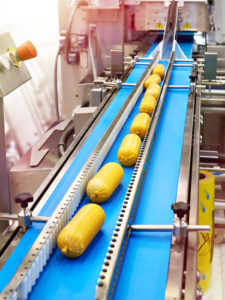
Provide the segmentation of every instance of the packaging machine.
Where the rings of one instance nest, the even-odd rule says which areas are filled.
[[[62,115],[70,119],[72,109],[87,102],[96,108],[83,127],[77,133],[75,128],[75,137],[63,155],[32,197],[18,198],[23,207],[21,216],[3,214],[0,218],[13,220],[12,224],[7,228],[1,238],[0,298],[5,299],[124,299],[184,299],[188,300],[201,298],[201,277],[197,269],[198,247],[198,232],[209,231],[209,226],[198,225],[199,196],[198,192],[199,180],[200,124],[201,95],[203,87],[202,74],[196,61],[191,57],[196,31],[208,32],[207,4],[203,1],[135,1],[131,0],[117,1],[100,0],[83,2],[71,1],[59,1],[61,45],[58,54],[62,56],[61,62],[63,98]],[[118,162],[117,153],[124,136],[129,133],[130,126],[139,109],[140,103],[144,95],[143,83],[158,62],[165,66],[165,75],[161,85],[161,91],[136,163],[134,167],[124,167],[124,177],[120,185],[108,201],[101,205],[107,217],[102,228],[83,255],[73,260],[64,257],[56,246],[56,240],[59,232],[80,207],[90,202],[85,192],[87,183],[104,163],[111,162]]]

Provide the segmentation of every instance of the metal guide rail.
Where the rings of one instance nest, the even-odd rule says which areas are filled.
[[[109,293],[113,292],[119,272],[119,265],[121,265],[125,248],[131,231],[131,227],[128,227],[130,221],[132,221],[134,216],[138,201],[138,193],[141,187],[141,183],[144,178],[145,170],[148,164],[156,133],[162,111],[166,93],[172,70],[175,53],[173,51],[170,61],[158,100],[151,119],[151,122],[145,136],[132,176],[121,210],[112,238],[100,275],[98,282],[95,299],[98,300],[108,299]],[[116,275],[116,268],[118,268]]]
[[[189,93],[185,126],[183,143],[181,159],[179,176],[178,185],[177,191],[176,202],[182,201],[189,204],[189,186],[191,163],[192,144],[193,132],[194,109],[195,101],[194,86],[192,82]],[[185,243],[179,244],[181,245],[176,244],[174,240],[172,240],[170,255],[170,261],[167,282],[167,286],[165,294],[165,299],[169,300],[174,298],[178,299],[181,297],[182,289],[183,273],[184,267]],[[191,210],[197,209],[195,204],[191,205]],[[197,225],[197,222],[193,223]],[[196,294],[196,287],[195,292]]]
[[[96,172],[101,165],[110,148],[113,143],[135,104],[141,93],[143,88],[143,82],[150,73],[153,65],[156,61],[159,53],[157,52],[151,63],[146,70],[136,85],[113,121],[97,146],[81,170],[68,191],[52,215],[23,261],[10,282],[5,288],[1,294],[1,298],[6,299],[25,299],[30,291],[52,252],[56,244],[56,240],[59,233],[63,227],[73,214],[85,193],[85,190],[87,183]]]

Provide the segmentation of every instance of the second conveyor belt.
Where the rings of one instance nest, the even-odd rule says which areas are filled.
[[[173,224],[173,213],[169,206],[176,201],[176,197],[184,130],[189,90],[169,88],[152,152],[147,172],[141,192],[139,203],[134,221],[135,224]],[[94,299],[96,285],[120,210],[132,175],[133,168],[124,168],[124,177],[119,187],[107,202],[101,205],[105,211],[106,217],[105,223],[102,229],[82,256],[76,259],[69,259],[63,256],[56,247],[48,262],[28,297],[30,299]],[[118,282],[114,295],[114,299],[164,299],[167,278],[170,250],[171,234],[161,233],[136,233],[131,234]],[[97,141],[101,137],[132,90],[132,87],[123,87],[108,108],[59,184],[39,214],[50,216],[95,146]],[[3,290],[41,230],[43,225],[32,224],[32,228],[28,230],[15,250],[0,272],[0,291]],[[124,136],[129,133],[130,126],[134,118],[138,114],[140,103],[143,96],[143,92],[128,118],[103,163],[112,162],[118,162],[117,153]],[[189,85],[189,76],[193,66],[188,67],[173,67],[172,73],[169,85]],[[136,66],[127,81],[129,83],[136,83],[145,70],[146,66]],[[80,207],[90,202],[86,195],[81,202]],[[169,62],[162,62],[167,66]],[[193,47],[191,42],[189,47]]]

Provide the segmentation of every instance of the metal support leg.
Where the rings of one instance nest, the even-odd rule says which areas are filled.
[[[8,212],[10,211],[9,190],[8,175],[6,162],[6,158],[5,137],[4,116],[4,109],[3,98],[0,97],[0,212]],[[0,224],[0,233],[8,226],[8,222],[6,221],[1,221]]]

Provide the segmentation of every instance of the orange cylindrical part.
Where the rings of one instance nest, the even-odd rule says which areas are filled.
[[[33,58],[37,56],[37,51],[35,47],[31,41],[27,41],[20,46],[16,48],[16,53],[18,57],[21,61],[24,61]]]

